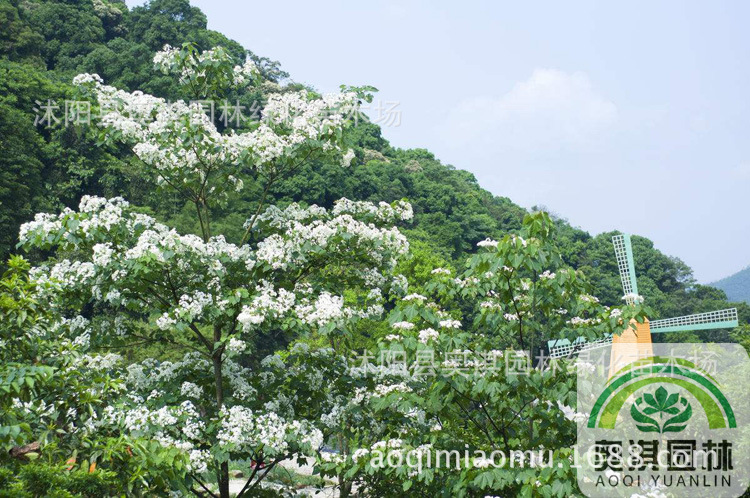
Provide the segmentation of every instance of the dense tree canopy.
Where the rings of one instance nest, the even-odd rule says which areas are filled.
[[[90,128],[81,125],[63,127],[64,121],[51,129],[33,122],[53,100],[58,118],[64,119],[65,101],[74,98],[70,84],[73,75],[83,72],[100,74],[106,83],[128,90],[138,89],[167,99],[188,98],[169,76],[151,72],[153,54],[165,44],[194,43],[199,50],[222,45],[237,62],[249,55],[268,82],[278,82],[287,76],[276,62],[256,55],[221,34],[207,29],[207,17],[187,0],[155,0],[129,10],[123,2],[104,0],[59,2],[2,0],[0,4],[0,70],[3,158],[0,215],[5,227],[0,244],[2,260],[14,252],[16,228],[36,211],[54,211],[64,206],[75,207],[83,195],[122,195],[184,231],[197,232],[183,202],[174,196],[153,196],[155,185],[133,173],[133,154],[119,145],[96,148],[97,138]],[[299,175],[277,182],[268,193],[276,203],[300,202],[330,207],[337,198],[391,201],[407,197],[415,209],[415,222],[406,232],[411,239],[425,242],[437,254],[454,264],[475,251],[477,241],[518,230],[527,211],[506,198],[495,196],[480,187],[472,174],[443,164],[426,149],[398,149],[391,147],[376,124],[364,122],[349,132],[347,139],[357,153],[352,169],[344,172],[334,164],[319,162],[305,164]],[[646,299],[658,316],[676,316],[729,305],[720,293],[695,284],[690,268],[678,259],[660,253],[647,238],[634,237],[636,268]],[[594,237],[559,219],[562,256],[568,264],[587,271],[597,293],[608,304],[619,304],[620,286],[608,232]],[[216,210],[216,225],[239,237],[236,223],[254,210],[258,192],[256,184],[250,186]],[[261,91],[250,89],[231,93],[229,98],[249,108],[262,102]]]

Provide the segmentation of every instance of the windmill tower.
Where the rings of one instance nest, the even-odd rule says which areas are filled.
[[[625,365],[642,358],[652,356],[652,334],[658,333],[732,328],[738,326],[738,318],[736,308],[722,310],[679,317],[650,321],[646,319],[643,323],[631,322],[636,328],[626,327],[620,335],[610,336],[590,342],[580,337],[571,342],[565,339],[548,340],[549,358],[567,357],[588,350],[611,346],[610,365],[610,375],[619,370]],[[638,294],[630,236],[626,234],[613,236],[613,243],[624,294],[623,298],[627,305],[634,305],[636,300],[642,299]]]

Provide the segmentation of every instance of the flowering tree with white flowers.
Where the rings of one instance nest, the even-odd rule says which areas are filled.
[[[582,414],[575,413],[575,368],[591,368],[587,363],[545,359],[540,345],[550,339],[583,336],[594,339],[609,333],[619,333],[631,319],[644,316],[641,307],[610,308],[600,305],[581,273],[563,265],[552,235],[553,223],[544,212],[527,216],[521,234],[509,234],[501,240],[480,242],[480,251],[468,260],[466,270],[457,276],[447,268],[434,268],[428,296],[413,293],[403,297],[389,317],[392,330],[381,338],[371,357],[399,359],[389,365],[362,365],[351,367],[369,381],[338,411],[349,420],[352,439],[356,444],[350,454],[319,462],[325,473],[346,475],[377,496],[393,496],[405,491],[416,496],[489,496],[501,491],[503,496],[570,496],[578,492],[571,448],[575,441],[575,422]],[[510,461],[513,450],[523,452],[524,463]],[[505,461],[492,453],[502,451]]]
[[[129,434],[154,439],[166,447],[179,448],[190,456],[190,476],[184,488],[198,494],[229,497],[229,464],[233,461],[252,461],[256,465],[240,495],[259,489],[260,481],[279,462],[294,455],[315,455],[324,439],[320,418],[333,410],[332,383],[302,396],[300,387],[311,370],[304,366],[308,361],[334,368],[338,364],[330,350],[310,351],[298,347],[285,359],[297,365],[284,366],[282,356],[259,357],[267,342],[282,336],[286,343],[307,332],[327,339],[333,345],[345,338],[353,322],[382,315],[385,294],[402,281],[392,276],[398,258],[409,250],[405,237],[392,225],[411,218],[411,207],[404,202],[374,204],[340,199],[330,211],[316,206],[264,206],[266,194],[273,183],[313,158],[335,160],[347,167],[355,153],[343,150],[343,133],[360,99],[355,91],[317,97],[305,92],[279,92],[268,95],[260,120],[244,131],[219,132],[198,103],[172,102],[138,92],[126,92],[104,84],[98,76],[83,74],[73,81],[93,100],[101,115],[102,139],[129,143],[147,175],[194,205],[200,233],[184,235],[131,207],[125,200],[84,197],[77,211],[39,215],[21,228],[21,245],[54,251],[55,257],[32,271],[42,290],[40,297],[62,313],[76,313],[93,303],[110,315],[136,317],[143,323],[120,331],[125,338],[160,342],[182,355],[178,361],[147,360],[127,366],[127,395],[102,413],[101,425],[119,426]],[[237,66],[221,48],[201,53],[188,44],[180,49],[167,47],[153,59],[158,69],[178,76],[185,91],[197,100],[219,96],[228,89],[260,83],[252,62]],[[249,178],[262,183],[264,191],[255,214],[245,223],[243,239],[231,242],[212,231],[212,209]]]
[[[4,493],[15,496],[40,495],[70,496],[67,492],[79,492],[83,481],[90,494],[98,496],[127,494],[137,496],[165,493],[180,481],[188,464],[188,456],[176,447],[163,447],[149,438],[139,438],[137,434],[124,434],[115,427],[103,427],[99,417],[102,407],[116,401],[122,395],[123,383],[119,376],[120,356],[112,353],[94,354],[89,353],[90,332],[99,326],[79,315],[69,318],[63,316],[44,299],[38,299],[46,294],[45,283],[29,277],[30,264],[17,255],[8,261],[9,268],[0,280],[0,441],[0,464]]]
[[[120,433],[187,457],[187,477],[169,482],[177,490],[203,496],[229,497],[229,468],[232,461],[252,464],[240,496],[260,493],[262,480],[281,460],[314,455],[320,472],[340,479],[342,496],[355,484],[380,496],[396,496],[405,491],[428,496],[479,496],[499,491],[505,494],[560,496],[576,491],[569,450],[575,436],[574,379],[565,360],[554,365],[534,360],[549,339],[582,337],[597,339],[644,315],[640,305],[609,309],[599,304],[580,273],[564,265],[554,242],[553,223],[545,213],[529,214],[520,233],[481,242],[461,275],[443,267],[434,269],[422,295],[408,292],[404,277],[395,274],[398,260],[409,251],[407,240],[394,225],[412,218],[411,206],[403,201],[376,204],[341,199],[331,207],[265,205],[272,186],[310,160],[335,161],[346,168],[356,157],[345,145],[345,132],[364,94],[358,90],[322,96],[265,85],[252,63],[237,64],[219,47],[202,53],[188,44],[180,49],[167,47],[153,59],[158,70],[176,76],[195,103],[176,102],[108,86],[96,75],[78,75],[74,81],[99,111],[102,141],[131,145],[145,176],[191,205],[198,233],[179,233],[121,198],[83,197],[77,210],[39,215],[21,228],[21,246],[44,250],[53,257],[32,270],[36,299],[70,325],[60,331],[79,347],[160,343],[171,354],[126,364],[116,354],[86,354],[86,368],[120,372],[125,394],[87,419],[87,429]],[[241,130],[219,130],[197,102],[253,85],[267,89],[261,118]],[[246,182],[258,183],[258,205],[234,241],[215,231],[213,215],[232,192],[242,190]],[[378,364],[349,360],[361,321],[382,320],[389,297],[401,296],[389,316],[389,328],[366,353]],[[521,469],[489,465],[491,451],[549,449],[555,467],[542,468],[535,459]],[[462,456],[453,466],[415,468],[406,460],[391,466],[389,456],[437,457],[439,451],[460,451]],[[333,435],[340,453],[321,452],[321,445]],[[95,320],[82,319],[94,308]]]

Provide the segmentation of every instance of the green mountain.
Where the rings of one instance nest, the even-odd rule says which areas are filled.
[[[155,194],[155,188],[136,173],[136,159],[126,147],[100,147],[94,127],[34,124],[46,109],[53,108],[61,120],[66,100],[75,99],[72,77],[81,72],[98,73],[108,83],[130,91],[138,89],[169,99],[184,98],[170,78],[152,71],[152,55],[167,43],[175,46],[194,41],[201,50],[222,45],[240,61],[251,56],[269,82],[297,90],[304,85],[287,82],[280,63],[253,53],[220,33],[208,29],[206,16],[186,0],[155,0],[130,10],[123,2],[108,0],[0,0],[0,211],[0,260],[15,252],[18,227],[39,212],[56,212],[65,206],[75,208],[82,195],[120,196],[185,232],[197,231],[185,205],[176,199]],[[517,230],[527,210],[482,188],[472,174],[445,164],[425,149],[395,149],[382,136],[379,126],[362,122],[348,137],[357,156],[352,168],[318,162],[302,165],[301,174],[277,184],[269,194],[275,203],[300,202],[330,207],[337,198],[384,201],[406,198],[414,205],[415,221],[405,232],[422,262],[457,265],[476,248],[476,242]],[[657,318],[703,312],[730,306],[722,290],[697,284],[688,265],[655,249],[650,239],[634,236],[633,241],[640,289]],[[607,304],[620,304],[622,292],[609,233],[593,236],[563,220],[557,220],[564,260],[588,274],[595,293]],[[245,190],[227,203],[218,214],[221,231],[239,240],[243,222],[252,214],[261,191],[259,185],[247,181]],[[227,97],[252,109],[263,104],[263,94],[244,93]],[[738,306],[743,323],[750,321],[750,306],[744,303]]]
[[[748,267],[734,274],[724,278],[711,284],[710,285],[724,291],[729,299],[733,301],[742,301],[750,303],[750,267]]]

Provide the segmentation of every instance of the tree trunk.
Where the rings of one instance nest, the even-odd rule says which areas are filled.
[[[230,498],[229,487],[229,469],[228,464],[229,463],[225,462],[221,464],[220,468],[217,472],[217,477],[219,492],[221,498]]]
[[[223,406],[223,385],[222,362],[222,354],[218,351],[214,353],[213,361],[217,407],[220,412]],[[219,491],[220,498],[229,498],[229,469],[228,462],[223,462],[217,472],[217,480]]]
[[[338,475],[339,483],[340,498],[347,498],[350,496],[352,488],[352,482],[344,478],[345,472]],[[347,441],[343,433],[338,434],[339,446],[340,455],[344,456],[348,455],[348,446]]]

